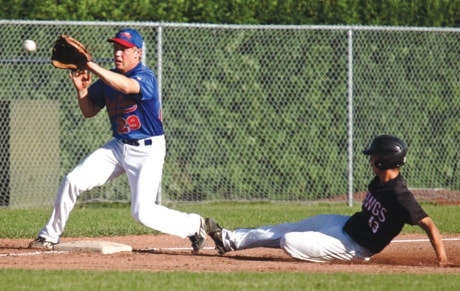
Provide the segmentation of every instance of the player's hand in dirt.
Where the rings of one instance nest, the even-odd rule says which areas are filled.
[[[442,260],[438,262],[438,266],[444,268],[452,267],[456,267],[457,266],[447,260]]]

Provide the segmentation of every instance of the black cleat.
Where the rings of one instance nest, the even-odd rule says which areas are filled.
[[[56,245],[57,244],[46,240],[46,239],[42,237],[38,237],[29,244],[28,248],[33,249],[38,249],[53,250],[54,245]]]
[[[209,236],[212,238],[215,244],[215,248],[218,252],[221,256],[222,255],[227,252],[227,251],[223,243],[222,232],[222,228],[211,218],[206,218],[206,225]]]
[[[194,235],[189,237],[190,241],[191,241],[193,250],[192,253],[194,254],[198,254],[204,247],[206,243],[207,236],[206,225],[204,220],[201,216],[201,221],[199,230]]]

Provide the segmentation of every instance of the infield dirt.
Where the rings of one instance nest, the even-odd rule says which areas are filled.
[[[27,246],[31,239],[0,239],[0,268],[7,269],[15,268],[20,269],[53,269],[143,271],[235,272],[288,272],[331,273],[335,272],[346,273],[408,273],[412,274],[427,273],[455,273],[460,274],[460,236],[445,236],[445,247],[450,260],[456,266],[449,268],[437,268],[435,254],[426,236],[420,235],[408,235],[398,236],[395,240],[405,242],[393,242],[379,254],[375,255],[369,262],[363,262],[345,263],[341,262],[321,263],[312,263],[294,260],[281,250],[275,249],[259,248],[227,253],[223,256],[218,255],[210,237],[205,248],[199,255],[192,255],[188,239],[183,239],[169,235],[144,235],[140,236],[125,236],[94,238],[62,238],[63,243],[78,240],[102,240],[126,244],[132,246],[134,252],[123,252],[111,254],[100,254],[92,252],[44,252],[28,249]]]

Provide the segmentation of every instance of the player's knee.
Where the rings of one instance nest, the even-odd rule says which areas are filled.
[[[133,211],[131,214],[132,218],[138,223],[143,224],[144,219],[141,214],[142,212],[137,211]]]
[[[70,184],[70,185],[74,184],[74,179],[72,173],[69,173],[65,175],[62,181],[64,183]]]
[[[283,235],[280,241],[280,246],[287,254],[296,259],[302,260],[313,261],[317,261],[312,256],[309,250],[309,244],[305,241],[303,239],[299,233],[287,233]]]
[[[282,249],[288,254],[293,257],[296,257],[296,248],[295,248],[290,235],[291,234],[287,233],[282,236],[280,240],[280,248]]]
[[[155,210],[154,208],[156,207],[140,207],[134,210],[133,210],[131,214],[134,220],[139,223],[144,225],[152,220],[152,215],[157,212]]]
[[[64,183],[70,188],[75,191],[81,192],[86,191],[92,188],[88,183],[87,178],[83,177],[77,172],[71,171],[73,172],[68,173],[63,179],[63,183]]]

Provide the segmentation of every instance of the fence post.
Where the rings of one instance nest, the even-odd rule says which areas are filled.
[[[353,204],[353,32],[350,28],[348,31],[348,94],[348,205],[351,207]]]
[[[162,39],[162,27],[160,24],[157,28],[157,79],[158,93],[161,109],[162,107]],[[158,190],[156,202],[159,205],[163,204],[162,203],[162,181],[161,179],[160,184]],[[163,114],[161,114],[161,118],[164,119]]]

